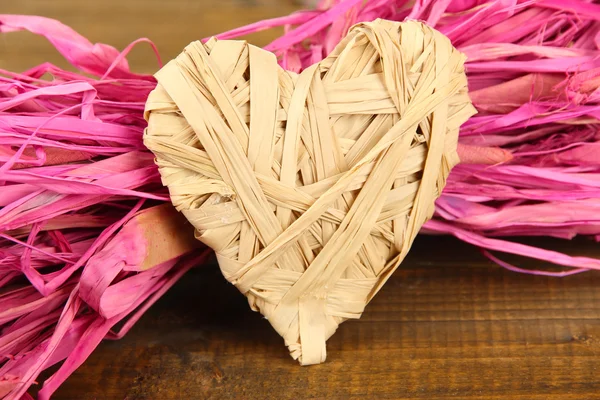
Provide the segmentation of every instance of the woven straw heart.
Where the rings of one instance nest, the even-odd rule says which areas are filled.
[[[215,249],[223,275],[247,296],[252,309],[260,311],[284,338],[292,356],[304,365],[324,362],[326,354],[325,343],[340,323],[349,318],[359,318],[365,307],[404,258],[421,226],[434,213],[434,202],[443,189],[449,171],[458,161],[456,150],[459,126],[474,113],[467,92],[464,58],[441,33],[418,22],[399,23],[381,20],[355,25],[342,43],[323,61],[298,74],[280,69],[274,55],[241,41],[194,42],[157,74],[159,84],[147,100],[146,117],[149,122],[144,144],[154,152],[164,184],[168,186],[173,203],[197,229],[197,238]]]

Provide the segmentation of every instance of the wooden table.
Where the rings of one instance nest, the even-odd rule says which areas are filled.
[[[301,368],[290,358],[281,339],[261,316],[250,311],[243,296],[223,279],[214,263],[192,271],[141,320],[124,340],[104,343],[58,392],[55,399],[345,399],[349,398],[430,399],[600,399],[600,294],[600,275],[592,272],[560,279],[516,274],[492,265],[473,248],[448,237],[420,237],[406,261],[367,309],[361,320],[343,323],[328,344],[328,361],[322,365]],[[286,14],[300,7],[297,2],[274,0],[201,0],[190,1],[108,0],[89,2],[71,0],[23,1],[3,2],[1,12],[32,13],[59,18],[93,40],[106,42],[121,48],[139,36],[148,36],[156,42],[166,60],[174,56],[190,41],[263,18]],[[47,60],[66,66],[43,39],[19,33],[0,39],[0,68],[20,70]],[[600,251],[589,241],[564,242],[544,240],[535,243],[577,254],[600,255]],[[152,71],[155,67],[150,51],[142,46],[130,56],[132,66],[139,71]],[[249,37],[255,44],[266,44],[277,32],[266,32]],[[522,265],[535,267],[537,263],[523,260]]]
[[[384,399],[600,399],[600,294],[600,276],[593,272],[560,279],[517,274],[492,265],[472,247],[449,237],[420,237],[402,266],[369,306],[361,319],[344,323],[328,342],[328,359],[324,365],[301,367],[290,358],[281,338],[259,314],[250,311],[243,296],[224,280],[215,264],[193,270],[157,304],[122,341],[103,343],[58,392],[57,399],[158,399]],[[569,251],[590,254],[585,243],[579,243]]]

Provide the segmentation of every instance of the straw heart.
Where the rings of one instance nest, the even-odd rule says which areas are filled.
[[[359,318],[365,307],[404,258],[421,226],[433,215],[435,199],[440,195],[451,168],[459,161],[456,151],[459,126],[475,113],[468,97],[463,55],[454,48],[445,36],[422,23],[379,21],[357,24],[327,58],[298,74],[279,68],[275,55],[241,41],[194,42],[156,75],[159,83],[147,100],[145,116],[149,123],[144,139],[146,146],[154,152],[164,185],[168,186],[173,203],[197,229],[197,238],[215,250],[223,275],[246,295],[253,310],[260,311],[284,339],[293,357],[305,365],[323,362],[326,356],[325,342],[345,319]]]

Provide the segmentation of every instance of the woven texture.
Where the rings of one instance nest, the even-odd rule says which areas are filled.
[[[145,145],[154,152],[164,184],[168,186],[173,203],[197,229],[197,238],[215,249],[223,275],[246,295],[252,308],[261,312],[283,337],[293,357],[304,365],[324,362],[326,355],[325,342],[345,319],[359,318],[366,305],[404,258],[423,223],[433,215],[435,199],[440,195],[451,168],[459,161],[456,152],[459,126],[474,113],[468,96],[462,56],[442,34],[419,22],[400,23],[381,20],[356,25],[328,58],[297,74],[279,68],[275,55],[241,41],[194,42],[156,75],[159,83],[147,101]]]

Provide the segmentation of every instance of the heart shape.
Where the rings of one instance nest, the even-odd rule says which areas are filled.
[[[433,215],[435,199],[440,195],[451,168],[459,161],[456,152],[459,126],[475,113],[468,97],[463,55],[455,49],[444,35],[421,23],[413,21],[401,23],[379,20],[355,25],[329,57],[298,74],[279,68],[275,55],[241,41],[194,42],[156,74],[158,85],[148,98],[145,116],[149,123],[144,139],[147,147],[155,154],[164,185],[168,186],[172,202],[196,228],[197,238],[215,250],[223,275],[246,295],[253,310],[260,311],[284,338],[293,358],[306,365],[325,361],[325,343],[344,319],[359,318],[365,307],[404,258],[421,226]]]

